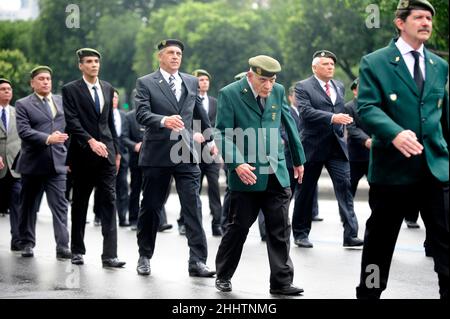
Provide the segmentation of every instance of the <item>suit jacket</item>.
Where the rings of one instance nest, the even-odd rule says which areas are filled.
[[[194,147],[192,135],[193,121],[194,118],[200,120],[200,127],[202,132],[210,127],[208,117],[197,94],[198,84],[198,79],[191,75],[179,72],[179,74],[183,82],[182,87],[182,94],[179,102],[176,100],[175,96],[159,70],[155,72],[142,77],[137,80],[135,101],[136,107],[136,116],[138,123],[146,127],[140,154],[139,161],[139,166],[166,167],[176,166],[181,161],[193,161],[198,163],[198,152]],[[180,134],[176,133],[169,129],[161,126],[161,121],[164,116],[176,115],[179,114],[182,118],[185,128]],[[179,154],[184,154],[183,159]]]
[[[46,142],[49,135],[56,131],[64,132],[66,125],[62,103],[61,96],[56,95],[52,95],[53,102],[58,112],[53,119],[51,114],[45,107],[39,97],[34,93],[17,101],[15,105],[16,111],[17,130],[22,142],[21,145],[21,151],[17,160],[16,171],[22,174],[31,174],[35,175],[48,174],[66,174],[67,170],[66,165],[67,149],[65,144],[59,144],[47,145]]]
[[[108,151],[108,156],[107,161],[109,165],[115,165],[115,157],[119,147],[119,143],[114,124],[112,108],[113,89],[111,85],[104,81],[100,81],[101,86],[104,99],[104,106],[101,114],[96,113],[94,102],[87,86],[83,79],[79,79],[63,86],[62,90],[63,104],[67,126],[66,130],[70,137],[68,156],[68,161],[69,165],[96,166],[104,162],[104,159],[94,153],[87,142],[92,138],[104,143],[107,147]]]
[[[339,145],[344,155],[348,160],[348,151],[346,142],[344,138],[344,129],[343,125],[331,124],[331,119],[333,114],[344,113],[344,97],[345,91],[344,86],[341,82],[334,80],[330,80],[337,94],[337,97],[334,105],[329,97],[321,87],[317,79],[313,75],[311,77],[297,83],[295,87],[296,99],[303,125],[301,134],[302,142],[306,155],[307,161],[325,161],[329,158],[335,139],[337,139]]]
[[[284,126],[282,126],[281,135],[282,138],[284,142],[285,148],[285,153],[286,165],[288,169],[293,168],[293,164],[292,157],[289,146],[289,140]],[[291,115],[294,120],[300,138],[301,127],[302,128],[301,120],[299,116],[295,110],[294,110],[291,106],[289,110]]]
[[[356,109],[357,103],[355,99],[354,99],[345,104],[345,108],[346,112],[353,118],[353,123],[347,125],[347,133],[348,131],[347,139],[348,149],[350,161],[369,161],[369,157],[370,151],[365,145],[365,141],[371,137],[366,133],[367,129],[361,121]]]
[[[12,166],[20,150],[20,144],[21,144],[19,136],[17,132],[16,121],[16,112],[14,107],[9,106],[9,110],[8,133],[0,120],[0,155],[3,159],[5,166],[4,168],[0,170],[0,179],[6,175],[8,168],[14,178],[20,178],[20,174],[13,170]]]
[[[231,191],[266,191],[270,169],[274,172],[282,187],[290,187],[289,175],[286,166],[284,148],[281,140],[280,127],[283,122],[287,133],[293,161],[295,166],[300,166],[305,162],[305,158],[297,129],[286,102],[284,86],[276,83],[265,104],[264,113],[260,110],[246,77],[241,80],[231,83],[219,91],[216,125],[217,132],[216,140],[224,160],[228,168],[228,185]],[[247,163],[257,168],[252,172],[258,177],[255,185],[245,185],[239,178],[235,170],[236,167],[243,163]],[[244,138],[245,134],[249,138]]]
[[[358,96],[358,112],[363,122],[373,137],[370,158],[368,180],[372,183],[404,185],[420,181],[423,174],[423,163],[425,162],[432,174],[439,180],[445,182],[449,181],[449,154],[447,141],[449,130],[449,110],[448,93],[446,89],[448,78],[448,63],[436,55],[425,49],[425,65],[426,73],[423,91],[421,95],[393,39],[388,46],[363,57],[360,66],[360,80]],[[407,129],[413,131],[417,136],[424,149],[422,156],[414,156],[407,158],[393,146],[392,141],[400,132]]]
[[[128,150],[130,157],[129,166],[133,168],[137,168],[138,164],[139,154],[135,152],[135,148],[136,144],[143,141],[144,131],[145,133],[145,127],[139,124],[136,119],[136,110],[132,110],[126,114],[127,129],[122,131],[122,139],[124,146],[128,148]]]

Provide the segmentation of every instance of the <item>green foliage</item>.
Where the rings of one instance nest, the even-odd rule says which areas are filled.
[[[28,62],[23,53],[19,50],[0,50],[0,77],[4,77],[11,81],[13,87],[14,93],[13,101],[20,98],[30,94],[31,92],[29,81],[30,81],[30,71],[36,66]]]
[[[134,65],[134,69],[139,76],[151,72],[158,67],[156,44],[164,38],[178,38],[187,45],[183,54],[182,70],[189,73],[198,68],[207,69],[212,75],[211,94],[215,95],[220,88],[233,81],[234,75],[248,69],[248,58],[258,54],[272,55],[276,58],[282,58],[274,33],[270,32],[264,18],[266,13],[255,10],[238,10],[225,1],[217,1],[209,3],[203,3],[187,1],[177,6],[158,10],[150,15],[148,26],[139,32],[137,39],[137,50]]]

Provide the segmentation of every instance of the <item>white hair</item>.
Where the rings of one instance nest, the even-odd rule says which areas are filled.
[[[312,61],[312,66],[314,66],[318,64],[319,64],[319,63],[321,59],[321,57],[315,57]]]

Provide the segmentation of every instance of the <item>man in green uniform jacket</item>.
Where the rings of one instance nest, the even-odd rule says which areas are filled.
[[[436,11],[427,0],[401,0],[397,8],[395,24],[400,36],[387,47],[363,57],[360,68],[360,83],[358,101],[358,113],[373,138],[370,159],[368,179],[370,184],[369,201],[372,213],[367,222],[364,247],[362,257],[361,280],[357,290],[357,298],[379,298],[383,290],[386,289],[390,265],[397,237],[403,220],[408,211],[419,210],[430,237],[430,244],[433,252],[434,268],[438,275],[441,298],[448,298],[449,268],[449,253],[448,249],[449,237],[448,183],[449,179],[448,124],[448,94],[445,89],[448,79],[448,63],[423,47],[423,43],[431,36],[432,26],[432,18]]]
[[[231,200],[228,226],[217,253],[216,260],[217,273],[216,288],[222,291],[231,291],[231,278],[236,270],[249,229],[256,219],[260,208],[264,214],[266,223],[267,243],[271,271],[270,282],[270,294],[298,295],[304,290],[293,285],[293,265],[289,255],[289,241],[291,229],[288,216],[289,199],[291,194],[289,175],[286,166],[283,143],[281,139],[280,130],[281,122],[285,125],[293,160],[295,177],[301,182],[305,157],[294,121],[290,114],[283,86],[276,83],[276,74],[282,70],[278,61],[268,56],[256,56],[249,60],[250,70],[244,78],[225,87],[219,92],[216,126],[218,132],[216,139],[228,169]]]

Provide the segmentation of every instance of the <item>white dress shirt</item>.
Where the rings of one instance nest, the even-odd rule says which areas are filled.
[[[120,113],[118,109],[116,108],[114,108],[113,111],[114,123],[117,135],[119,138],[121,135],[121,127],[122,125]]]
[[[330,93],[330,98],[333,104],[334,105],[336,101],[337,97],[337,93],[334,86],[331,81],[328,81]],[[325,93],[326,91],[326,87],[325,89],[326,82],[325,82],[320,79],[315,75],[314,75],[315,77],[318,81],[320,85],[324,91]]]
[[[414,50],[410,45],[404,41],[402,37],[399,37],[399,38],[395,44],[399,50],[412,77],[414,80],[414,69],[415,61],[414,57],[411,52],[411,51],[415,51]],[[425,65],[424,48],[423,43],[418,50],[416,50],[419,54],[420,55],[419,59],[419,63],[423,78],[425,80],[426,73],[425,72]]]
[[[174,74],[170,74],[164,70],[162,69],[160,69],[160,71],[162,75],[168,84],[170,81],[169,79],[171,75],[173,75],[175,79],[176,80],[173,80],[175,84],[176,94],[175,94],[177,101],[179,101],[181,97],[181,94],[182,80],[178,72],[174,73]]]
[[[209,99],[207,94],[203,95],[199,95],[202,99],[203,97],[202,103],[203,107],[208,115],[209,113]]]
[[[99,97],[100,105],[100,112],[101,114],[104,106],[104,98],[103,93],[97,77],[96,82],[97,83],[93,84],[89,83],[83,76],[83,79],[86,84],[88,88],[95,105],[95,94],[93,88],[95,86],[97,90],[97,93]]]
[[[0,117],[3,111],[3,109],[5,110],[6,120],[6,132],[8,132],[9,125],[10,119],[10,105],[5,105],[7,106],[0,106]],[[1,119],[0,121],[1,123]]]

